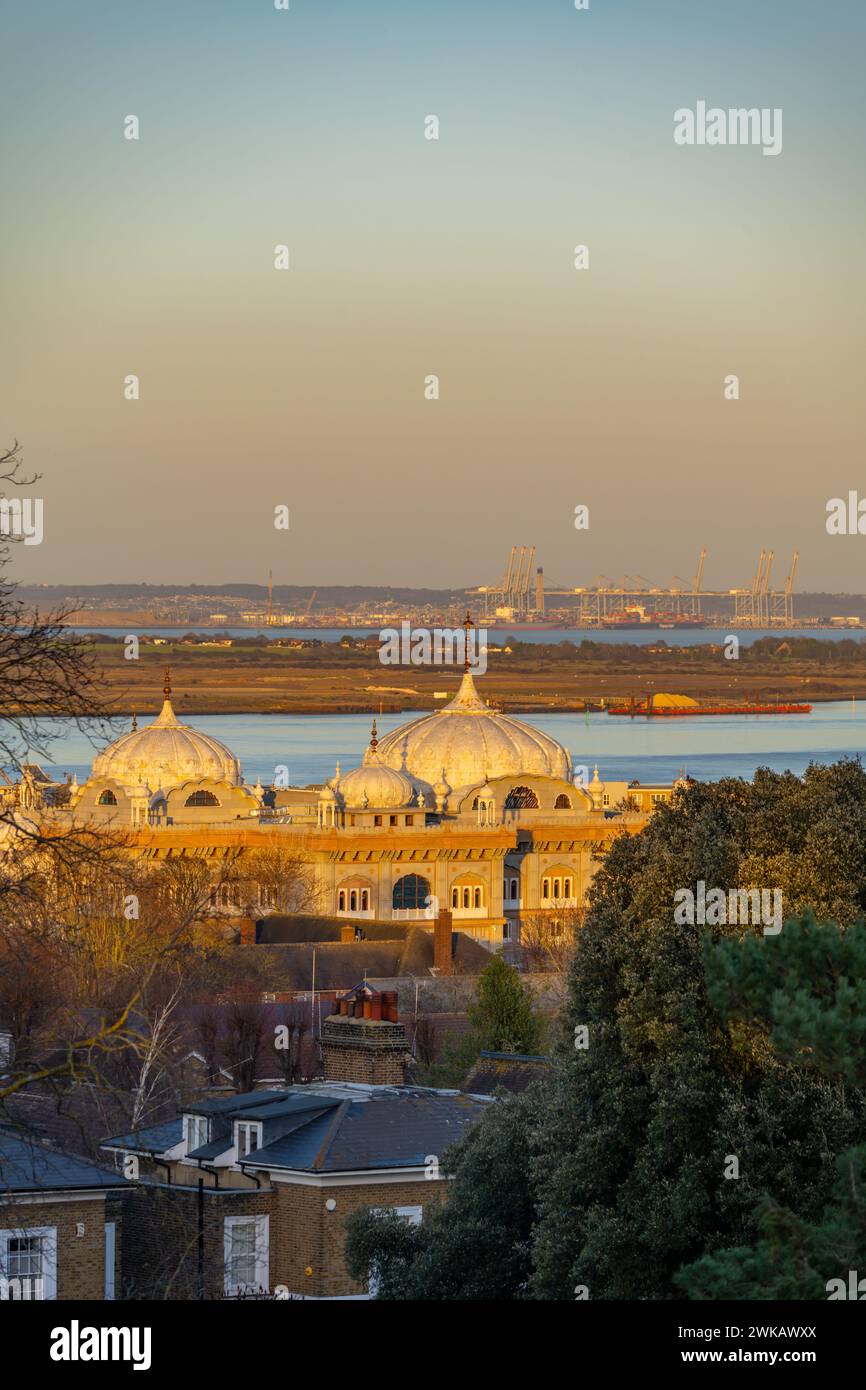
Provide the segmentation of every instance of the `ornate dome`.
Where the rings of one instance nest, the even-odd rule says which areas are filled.
[[[510,716],[490,709],[477,693],[471,673],[467,669],[456,696],[441,710],[413,721],[385,735],[379,744],[379,754],[388,765],[422,781],[432,787],[444,780],[451,789],[464,789],[497,777],[530,774],[570,779],[572,774],[571,758],[567,750],[549,736]]]
[[[336,788],[346,808],[353,809],[366,807],[390,809],[407,806],[415,795],[415,789],[408,777],[388,766],[379,754],[376,724],[374,719],[370,744],[365,753],[362,766],[347,773],[339,779]]]
[[[140,730],[135,728],[110,744],[96,756],[92,768],[92,776],[110,778],[127,785],[147,785],[151,791],[164,790],[193,779],[207,778],[237,786],[242,785],[241,765],[228,748],[220,742],[180,722],[175,715],[170,700],[171,689],[166,671],[165,700],[160,714],[151,724]]]

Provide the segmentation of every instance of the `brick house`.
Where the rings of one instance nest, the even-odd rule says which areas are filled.
[[[118,1195],[122,1185],[117,1175],[82,1159],[41,1144],[24,1131],[0,1124],[0,1299],[57,1300],[113,1300],[120,1285],[120,1238],[121,1210]]]
[[[113,1154],[132,1185],[125,1210],[123,1254],[129,1293],[190,1298],[238,1297],[262,1289],[313,1299],[367,1298],[371,1290],[350,1280],[344,1261],[345,1218],[359,1207],[390,1207],[414,1224],[445,1197],[446,1182],[438,1166],[443,1153],[482,1117],[487,1098],[401,1084],[395,1070],[395,1057],[406,1052],[402,1024],[333,1014],[322,1026],[326,1081],[193,1101],[171,1122],[107,1140],[102,1148]]]

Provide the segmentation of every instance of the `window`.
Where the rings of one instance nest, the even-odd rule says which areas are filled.
[[[539,805],[536,793],[529,787],[521,785],[513,788],[508,792],[504,805],[506,809],[532,808],[537,809]]]
[[[550,878],[544,878],[542,885],[542,899],[549,900],[550,896]]]
[[[261,1122],[237,1122],[236,1129],[235,1143],[237,1150],[238,1162],[261,1147],[262,1127]]]
[[[199,1148],[208,1142],[208,1121],[206,1117],[186,1115],[184,1122],[184,1129],[187,1153]]]
[[[481,890],[477,886],[474,890],[474,907],[478,910],[481,906]]]
[[[405,823],[408,827],[414,825],[414,815],[406,815],[405,819]]]
[[[198,790],[190,795],[186,800],[185,807],[219,806],[220,803],[217,798],[212,792],[205,790]]]
[[[357,911],[357,893],[355,890],[351,890],[349,896],[349,901],[350,911],[353,912]]]
[[[402,877],[394,884],[392,896],[392,906],[394,910],[419,910],[425,907],[431,895],[430,884],[426,879],[418,875],[411,874]]]
[[[459,891],[456,887],[452,889],[452,896],[451,901],[453,910],[459,907]]]
[[[106,789],[99,796],[97,804],[100,805],[110,805],[115,806],[118,804],[117,799],[113,791]]]
[[[346,898],[345,892],[341,890],[338,895],[338,912],[345,912]]]
[[[558,877],[553,879],[553,896],[556,901],[561,897],[561,882]]]
[[[554,809],[571,809],[572,804],[570,798],[565,794],[561,794],[557,796]]]
[[[512,878],[509,882],[509,896],[511,901],[517,901],[518,897],[518,886],[519,882],[517,878]]]
[[[0,1301],[16,1299],[27,1300],[52,1300],[56,1298],[57,1273],[57,1239],[56,1226],[24,1229],[0,1230]]]
[[[468,909],[470,905],[470,891],[468,887],[464,887],[463,892],[463,908]]]
[[[369,890],[364,889],[361,893],[361,911],[369,911]]]
[[[565,878],[564,883],[564,897],[567,899],[571,899],[572,895],[572,880],[569,878]]]
[[[116,1222],[106,1222],[104,1228],[104,1300],[111,1301],[115,1299],[115,1261],[116,1239]]]
[[[228,1296],[236,1296],[243,1291],[269,1288],[269,1217],[265,1215],[253,1217],[246,1216],[226,1217],[224,1224],[224,1275],[225,1291]]]
[[[397,826],[398,822],[398,817],[395,815],[389,815],[389,822],[390,826]]]

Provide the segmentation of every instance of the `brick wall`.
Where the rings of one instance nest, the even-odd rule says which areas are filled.
[[[131,1186],[125,1195],[122,1262],[124,1273],[123,1298],[187,1300],[198,1298],[198,1191],[187,1188],[143,1184]],[[269,1188],[244,1191],[204,1188],[203,1205],[205,1299],[218,1299],[224,1287],[224,1217],[269,1214],[272,1228],[277,1211],[275,1195]],[[270,1271],[271,1289],[277,1281],[272,1253]],[[271,1229],[272,1250],[274,1237]]]
[[[39,1227],[55,1227],[57,1234],[57,1300],[102,1300],[104,1296],[105,1219],[116,1219],[113,1210],[107,1216],[105,1196],[90,1199],[60,1201],[42,1200],[23,1203],[0,1202],[0,1229],[24,1230]],[[78,1224],[83,1225],[83,1235],[77,1235]]]
[[[277,1214],[271,1221],[271,1260],[272,1282],[283,1283],[291,1293],[320,1298],[367,1294],[367,1286],[353,1283],[346,1270],[344,1257],[345,1223],[348,1214],[358,1208],[420,1206],[427,1212],[443,1200],[447,1183],[443,1180],[433,1180],[332,1187],[317,1187],[276,1183]],[[326,1204],[332,1198],[336,1203],[335,1209],[328,1212]]]

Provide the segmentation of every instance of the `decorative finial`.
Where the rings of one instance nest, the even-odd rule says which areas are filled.
[[[470,667],[470,633],[474,625],[471,615],[467,609],[467,613],[462,625],[465,630],[464,653],[464,659],[465,669],[468,671]]]
[[[132,733],[137,731],[137,718],[136,711],[133,708],[132,714],[131,729]]]
[[[375,751],[377,747],[378,743],[376,720],[374,716],[372,724],[370,744],[370,748]]]
[[[171,695],[171,674],[170,667],[166,667],[164,671],[164,683],[163,692],[166,700],[169,700]]]

